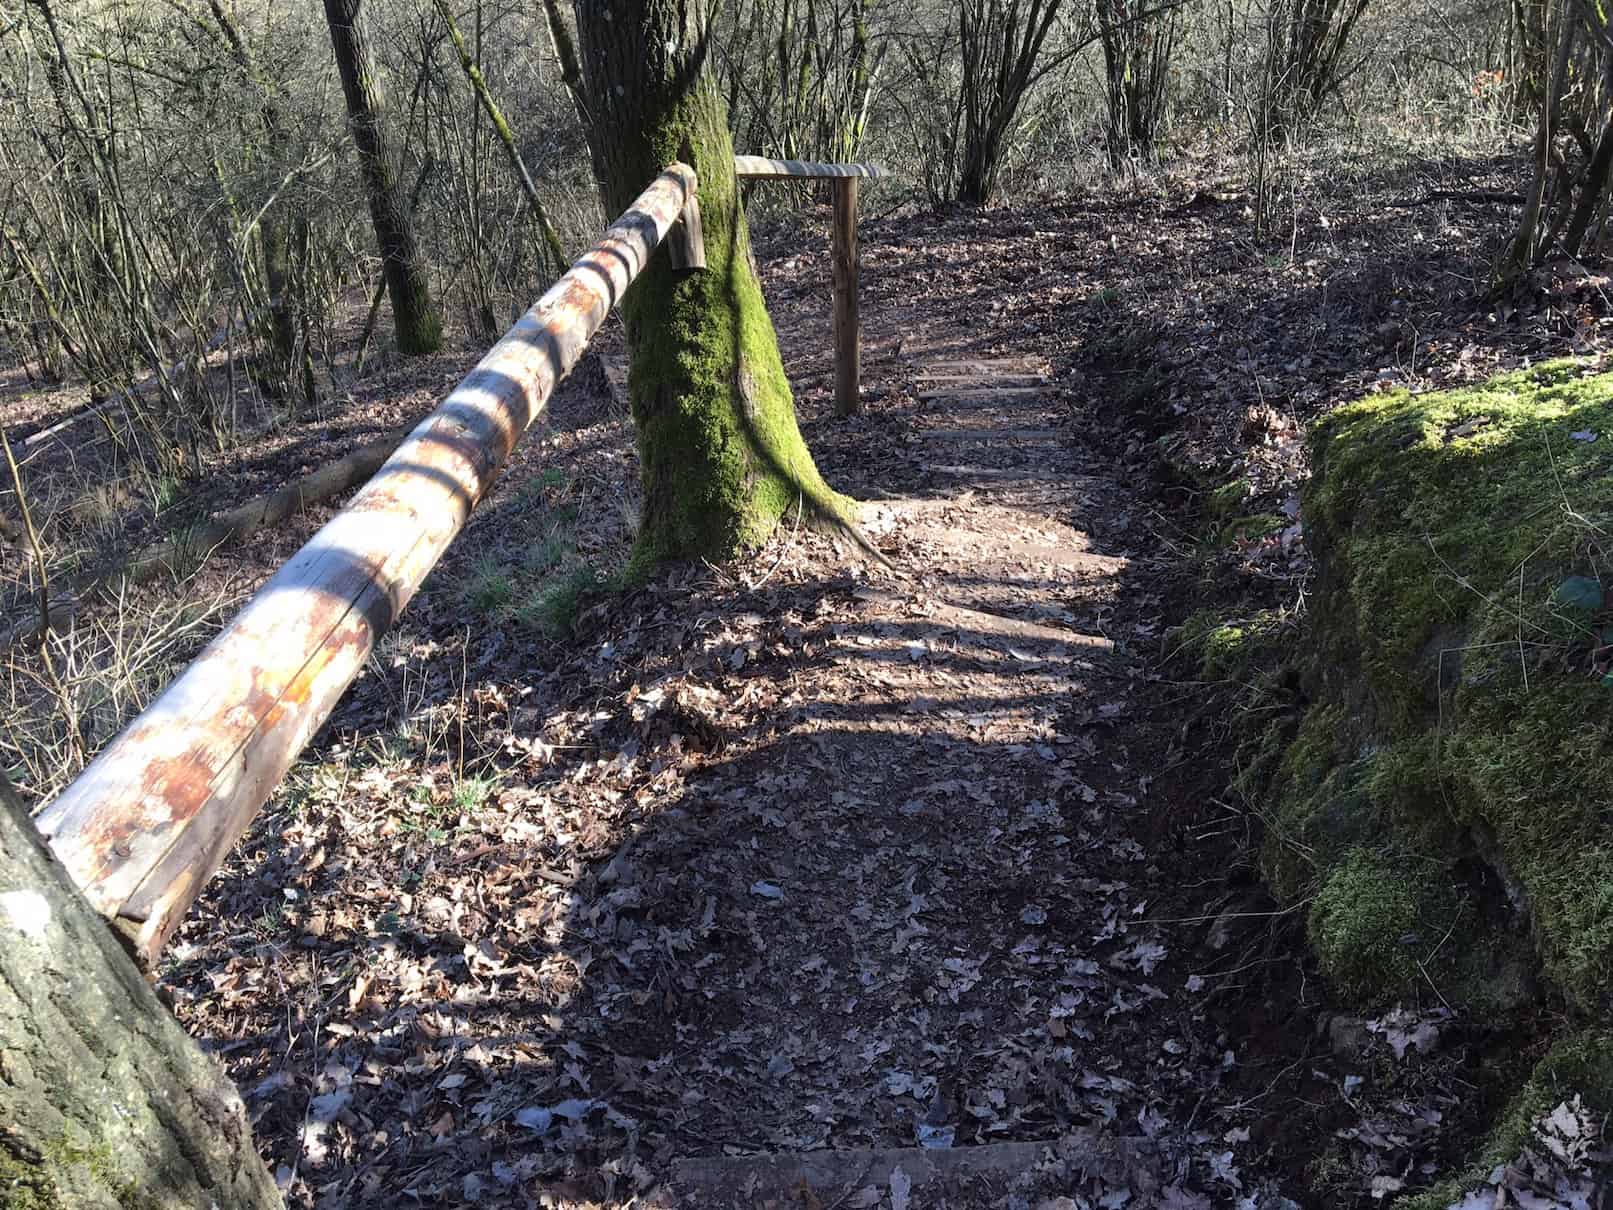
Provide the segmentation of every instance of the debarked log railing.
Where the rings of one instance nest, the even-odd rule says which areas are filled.
[[[735,156],[736,175],[742,179],[823,179],[831,182],[833,211],[831,250],[833,281],[833,324],[835,351],[835,404],[838,415],[852,415],[860,404],[860,353],[859,262],[857,241],[857,214],[859,179],[876,179],[887,175],[877,165],[856,163],[822,163],[749,156]]]
[[[113,921],[139,959],[150,965],[186,911],[366,662],[373,645],[398,616],[457,533],[598,327],[676,224],[682,257],[699,257],[697,221],[679,222],[696,196],[694,169],[673,163],[526,314],[392,454],[350,503],[277,572],[182,674],[90,764],[35,821],[94,908]]]

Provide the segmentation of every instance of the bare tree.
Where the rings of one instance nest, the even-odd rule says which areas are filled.
[[[1110,165],[1116,169],[1134,161],[1152,161],[1157,156],[1157,143],[1165,117],[1168,75],[1179,26],[1177,6],[1163,8],[1149,0],[1094,0],[1094,10],[1104,58],[1107,111],[1105,142]]]
[[[1261,137],[1271,142],[1311,121],[1340,85],[1352,33],[1368,7],[1371,0],[1273,0],[1266,12],[1267,40],[1258,124]]]
[[[742,151],[788,158],[847,161],[856,160],[865,137],[874,91],[887,46],[871,27],[874,0],[737,0],[723,7],[718,69],[730,113],[742,138]]]
[[[1542,16],[1555,39],[1556,52],[1546,80],[1536,131],[1532,179],[1517,232],[1495,270],[1501,285],[1520,277],[1531,265],[1550,255],[1578,256],[1594,232],[1605,225],[1610,205],[1609,186],[1613,179],[1613,21],[1602,7],[1580,0],[1556,0]]]
[[[401,353],[418,354],[435,351],[441,345],[441,323],[431,298],[428,271],[418,245],[407,197],[388,153],[383,129],[381,96],[360,18],[361,0],[323,0],[335,58],[342,81],[354,143],[357,150],[394,317],[395,338]]]
[[[1033,84],[1045,73],[1046,65],[1038,65],[1063,0],[959,0],[958,21],[963,129],[957,199],[969,205],[984,205],[994,196],[1011,129]]]
[[[446,0],[435,0],[435,5],[455,48],[462,70],[495,131],[525,198],[538,242],[538,260],[549,268],[555,278],[566,271],[567,259],[560,238],[553,226],[520,150],[513,131],[503,112],[494,99],[485,77],[456,22]]]
[[[283,199],[274,195],[258,214],[256,243],[261,259],[263,280],[267,291],[267,343],[273,359],[272,373],[266,377],[271,387],[308,399],[315,394],[314,366],[303,325],[298,322],[306,303],[297,297],[296,279],[291,269],[293,239],[305,245],[309,226],[306,215],[287,221]],[[169,0],[199,27],[221,38],[229,57],[257,95],[256,117],[261,130],[265,155],[273,167],[283,167],[288,142],[279,87],[262,69],[232,15],[220,0],[208,0],[208,19],[191,10],[182,0]]]

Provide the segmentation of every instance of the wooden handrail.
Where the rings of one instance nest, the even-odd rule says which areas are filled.
[[[605,318],[696,195],[694,169],[673,163],[496,345],[386,461],[353,500],[276,573],[201,654],[36,820],[52,848],[93,906],[117,925],[140,961],[151,964],[176,925],[360,670],[378,638],[393,623],[486,492],[519,440]]]
[[[743,179],[798,178],[838,179],[857,178],[879,178],[888,175],[878,165],[859,163],[830,163],[772,159],[766,157],[747,155],[735,155],[735,175]]]
[[[848,417],[860,408],[860,327],[859,294],[860,264],[857,249],[857,226],[858,182],[860,178],[879,178],[887,175],[878,165],[859,163],[827,163],[772,159],[758,156],[736,155],[735,174],[742,179],[824,179],[831,182],[833,213],[831,229],[831,265],[833,277],[833,324],[835,351],[835,404],[837,414]]]

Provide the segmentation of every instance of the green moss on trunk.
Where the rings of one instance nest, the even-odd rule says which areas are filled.
[[[696,169],[707,267],[677,270],[665,249],[659,250],[622,302],[631,355],[629,382],[645,491],[644,511],[633,566],[641,572],[668,558],[728,557],[765,540],[786,512],[797,507],[817,519],[847,519],[851,504],[823,483],[798,429],[792,397],[753,263],[734,172],[726,109],[705,62],[709,45],[701,6],[644,0],[608,4],[585,0],[577,6],[580,42],[593,122],[592,144],[604,202],[611,213],[622,212],[665,164],[683,158]]]
[[[736,236],[743,234],[736,223],[730,230],[728,247],[719,251],[707,242],[708,270],[694,273],[650,272],[625,306],[634,352],[630,386],[645,488],[645,506],[638,551],[639,561],[652,562],[671,557],[727,556],[764,541],[782,516],[799,505],[810,513],[838,515],[846,506],[821,480],[798,430],[792,397],[760,288]]]

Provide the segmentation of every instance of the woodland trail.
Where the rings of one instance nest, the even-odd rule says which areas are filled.
[[[1064,388],[1039,354],[980,348],[890,307],[871,324],[870,409],[853,423],[819,420],[809,436],[831,481],[865,501],[865,530],[900,573],[865,566],[847,544],[790,523],[769,548],[739,567],[675,571],[623,606],[609,602],[559,666],[535,667],[511,631],[465,632],[463,600],[439,585],[412,615],[425,633],[467,640],[446,658],[408,624],[344,708],[327,761],[260,823],[187,931],[168,979],[197,1032],[219,1038],[295,1205],[411,1204],[559,1205],[1019,1207],[1063,1196],[1206,1208],[1238,1189],[1239,1111],[1218,1088],[1237,1060],[1190,986],[1168,923],[1221,887],[1183,893],[1153,850],[1164,835],[1142,803],[1168,751],[1136,643],[1152,633],[1154,558],[1123,539],[1134,492],[1074,429]],[[603,383],[578,383],[533,462],[620,445],[621,420],[571,408]],[[780,327],[810,381],[816,309],[782,299]],[[532,526],[507,498],[473,524],[471,544]],[[496,769],[486,799],[465,800],[466,748]],[[403,703],[398,739],[368,742]]]
[[[1302,554],[1275,533],[1205,555],[1194,505],[1161,441],[1197,444],[1278,508],[1300,472],[1296,424],[1244,431],[1255,396],[1302,414],[1382,378],[1377,265],[1386,261],[1375,197],[1313,237],[1362,287],[1318,291],[1313,260],[1274,263],[1240,236],[1236,210],[1191,211],[1126,264],[1137,276],[1111,286],[1113,227],[1135,221],[1124,205],[870,225],[864,253],[864,413],[847,422],[829,415],[828,268],[821,231],[775,236],[762,251],[766,289],[809,442],[829,482],[865,502],[866,532],[904,573],[895,576],[791,518],[764,550],[731,566],[672,568],[644,588],[589,598],[561,636],[536,631],[515,604],[575,601],[571,559],[608,567],[625,555],[636,505],[631,426],[608,390],[616,333],[572,379],[305,760],[191,914],[162,977],[180,1017],[228,1063],[291,1206],[1040,1206],[1288,1207],[1307,1165],[1344,1133],[1365,1174],[1404,1169],[1438,1131],[1375,1125],[1339,1093],[1362,1065],[1330,1055],[1299,927],[1263,892],[1249,855],[1247,807],[1224,803],[1217,696],[1166,663],[1166,630],[1218,589],[1254,608],[1284,604],[1303,581]],[[1446,243],[1405,271],[1452,315]],[[1303,358],[1268,333],[1273,315],[1332,334]],[[1472,376],[1506,347],[1461,345],[1462,328],[1439,343],[1463,355],[1438,372]]]

